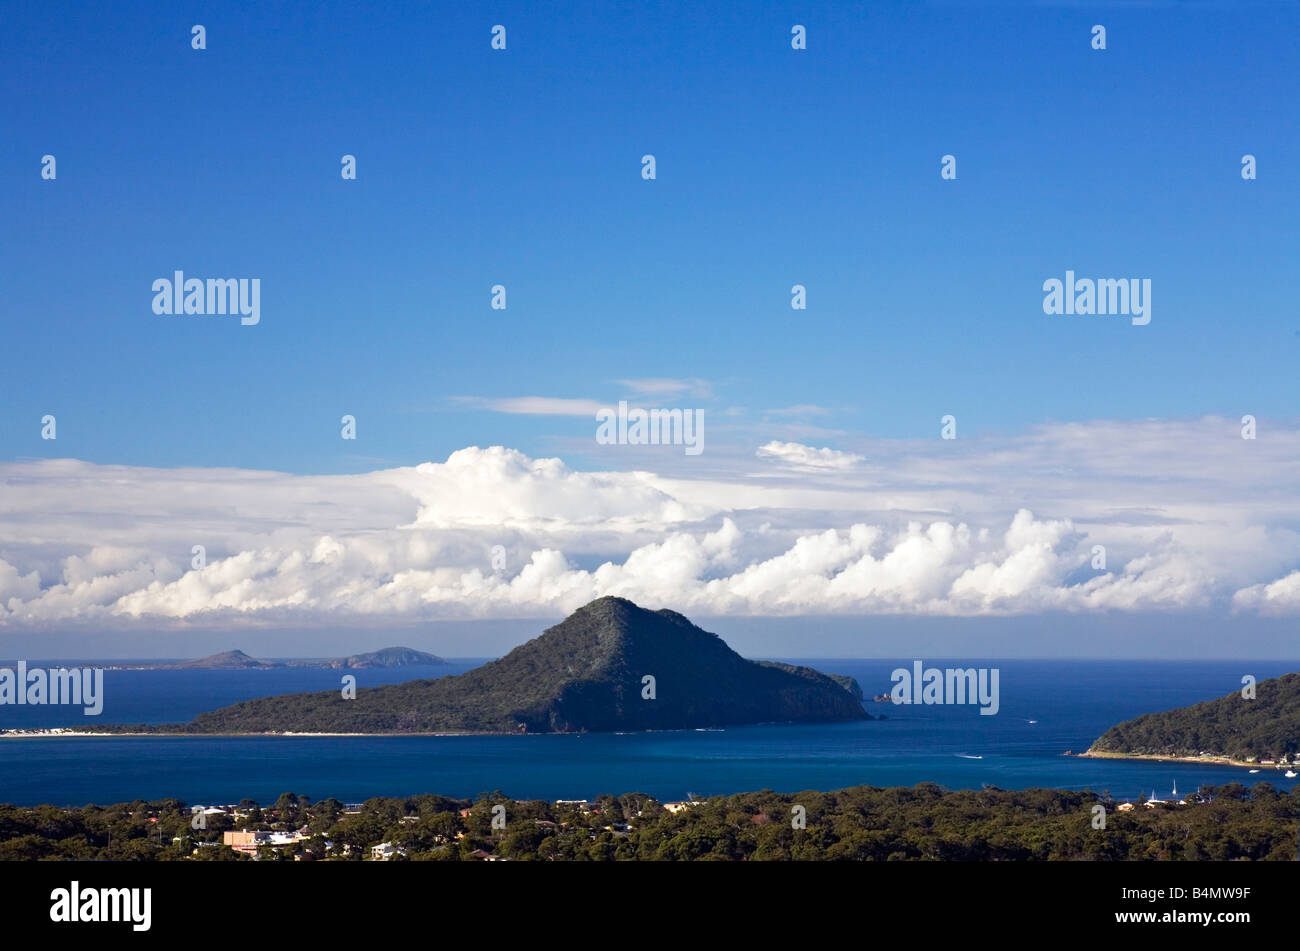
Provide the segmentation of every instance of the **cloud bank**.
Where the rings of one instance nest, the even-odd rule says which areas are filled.
[[[0,627],[19,630],[89,622],[105,629],[190,622],[272,625],[362,616],[408,618],[554,617],[608,593],[697,615],[898,614],[972,616],[1062,611],[1199,611],[1217,607],[1261,614],[1300,615],[1300,429],[1274,426],[1257,440],[1242,440],[1232,420],[1210,419],[1043,425],[1021,435],[927,442],[863,441],[850,452],[779,442],[725,456],[726,464],[694,470],[682,458],[664,459],[673,471],[583,471],[501,447],[461,449],[442,462],[351,475],[315,476],[228,469],[156,469],[98,465],[70,459],[0,464]]]

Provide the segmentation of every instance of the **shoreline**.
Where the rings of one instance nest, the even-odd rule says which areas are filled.
[[[398,732],[370,733],[318,732],[250,732],[246,733],[120,732],[85,731],[69,727],[0,730],[0,739],[40,739],[64,737],[83,738],[113,738],[168,737],[200,739],[205,738],[275,738],[416,737],[513,736],[578,735],[583,733],[534,733],[530,734],[496,731]],[[1265,764],[1246,762],[1222,755],[1177,756],[1164,754],[1139,754],[1089,750],[1079,753],[1068,752],[1063,755],[1079,758],[1171,762],[1206,765],[1218,765],[1257,770],[1261,774],[1267,770],[1281,773],[1300,764]]]
[[[1294,764],[1261,764],[1232,759],[1227,756],[1210,754],[1193,756],[1178,756],[1163,754],[1141,754],[1088,750],[1073,756],[1083,758],[1176,762],[1207,765],[1223,765],[1258,770],[1262,773],[1266,770],[1284,771],[1289,768],[1294,768]]]

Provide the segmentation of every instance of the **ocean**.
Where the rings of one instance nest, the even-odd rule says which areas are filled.
[[[232,803],[248,797],[267,804],[286,791],[351,802],[373,797],[434,793],[463,798],[497,790],[517,799],[591,799],[600,793],[645,792],[663,801],[764,789],[790,792],[860,785],[893,786],[932,782],[952,789],[1049,787],[1108,792],[1119,798],[1193,792],[1202,784],[1267,781],[1287,790],[1297,782],[1268,767],[1253,775],[1243,768],[1182,763],[1094,760],[1062,756],[1066,750],[1081,751],[1113,724],[1134,716],[1223,696],[1239,688],[1244,674],[1263,680],[1300,668],[1296,661],[926,660],[926,666],[993,667],[1000,671],[1000,711],[981,716],[978,706],[866,704],[868,712],[888,719],[849,723],[729,727],[723,730],[619,734],[415,737],[22,737],[0,739],[0,803],[73,805],[174,797],[191,804]],[[0,706],[0,728],[77,726],[79,722],[152,723],[182,721],[225,704],[280,693],[338,688],[341,672],[314,668],[241,671],[106,670],[103,713],[93,719],[70,707]],[[889,691],[891,670],[912,667],[913,659],[782,659],[857,678],[868,696]],[[360,687],[462,672],[483,662],[462,659],[444,667],[354,671]],[[28,668],[61,665],[33,660]]]

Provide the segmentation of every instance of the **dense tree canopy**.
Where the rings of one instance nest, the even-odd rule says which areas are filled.
[[[1237,760],[1294,757],[1300,753],[1300,672],[1256,683],[1253,697],[1248,699],[1240,690],[1221,698],[1165,712],[1146,714],[1113,727],[1093,744],[1092,751],[1146,755],[1197,756],[1203,752]]]
[[[719,860],[806,861],[1278,860],[1296,860],[1300,789],[1283,794],[1266,782],[1249,789],[1238,784],[1207,788],[1183,805],[1169,804],[1120,812],[1115,802],[1091,793],[1047,789],[950,791],[930,783],[908,788],[857,787],[830,792],[807,791],[791,795],[765,791],[699,800],[671,811],[648,795],[602,796],[588,805],[512,800],[495,791],[472,802],[433,795],[372,799],[349,812],[333,798],[316,804],[287,792],[263,812],[266,825],[306,824],[307,832],[293,845],[260,847],[258,859],[366,860],[373,846],[386,841],[404,853],[393,857],[416,861],[459,861],[492,858],[531,861],[715,861]],[[72,808],[0,806],[0,859],[249,860],[221,843],[221,833],[241,821],[225,815],[208,816],[203,828],[192,828],[190,809],[176,800]],[[504,807],[504,829],[494,825],[494,807]],[[1096,805],[1105,808],[1105,828],[1096,828]]]

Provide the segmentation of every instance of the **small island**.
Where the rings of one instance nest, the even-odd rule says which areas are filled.
[[[852,677],[827,675],[807,667],[743,659],[715,634],[704,631],[676,612],[647,610],[621,598],[603,596],[503,657],[463,674],[360,689],[351,698],[338,690],[257,698],[203,714],[186,724],[85,727],[86,732],[175,734],[374,734],[611,732],[703,728],[772,722],[825,722],[874,719],[864,710],[862,689]]]
[[[266,660],[253,657],[241,650],[237,649],[190,660],[170,662],[126,662],[103,664],[68,664],[64,666],[98,666],[107,669],[148,670],[252,670],[297,668],[352,669],[397,668],[411,666],[443,666],[448,662],[436,655],[406,647],[394,646],[342,658]]]

